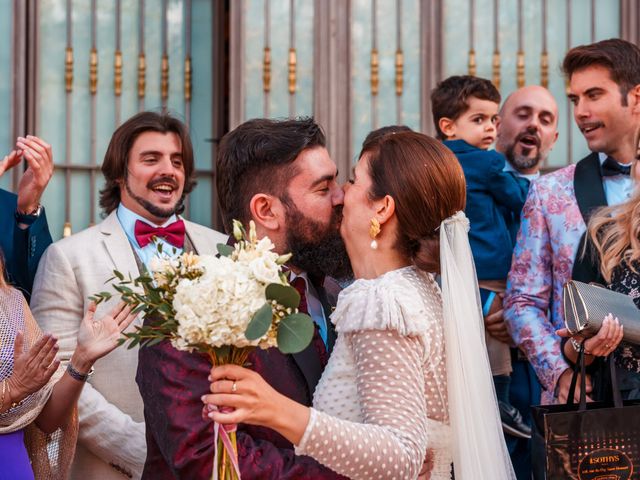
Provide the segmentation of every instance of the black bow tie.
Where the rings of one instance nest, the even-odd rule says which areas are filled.
[[[607,157],[603,163],[601,168],[602,170],[602,176],[605,177],[620,175],[624,175],[629,176],[631,167],[630,165],[621,165],[611,157]]]

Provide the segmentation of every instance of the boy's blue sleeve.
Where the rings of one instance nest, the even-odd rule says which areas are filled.
[[[528,185],[524,182],[519,182],[512,173],[504,171],[505,163],[505,157],[501,154],[492,150],[488,156],[487,189],[491,194],[497,204],[504,207],[519,216],[525,202],[528,191]]]

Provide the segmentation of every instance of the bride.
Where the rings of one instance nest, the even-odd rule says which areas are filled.
[[[313,408],[305,407],[276,392],[254,371],[230,365],[211,369],[211,394],[203,396],[213,420],[222,424],[245,423],[273,428],[296,445],[296,454],[308,455],[341,474],[354,479],[390,478],[399,479],[423,478],[450,479],[452,462],[456,479],[515,479],[504,443],[486,352],[473,264],[467,238],[468,222],[464,216],[465,190],[464,174],[454,155],[438,141],[416,132],[402,132],[381,137],[364,145],[352,180],[346,185],[341,230],[357,280],[340,293],[338,305],[331,318],[339,335],[332,355],[314,395]],[[442,273],[442,292],[433,277],[436,272]]]

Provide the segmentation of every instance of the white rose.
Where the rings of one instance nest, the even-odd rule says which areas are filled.
[[[280,268],[273,259],[265,256],[256,259],[250,263],[251,272],[257,280],[266,283],[264,284],[277,283],[281,283],[279,276]]]
[[[269,238],[270,237],[264,237],[258,241],[256,247],[255,246],[256,251],[262,254],[269,252],[275,248],[274,244],[273,244]]]

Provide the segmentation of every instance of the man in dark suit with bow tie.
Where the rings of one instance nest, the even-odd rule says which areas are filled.
[[[335,333],[329,317],[340,287],[329,275],[342,276],[349,270],[348,257],[339,233],[344,192],[337,183],[337,169],[325,147],[325,137],[319,126],[311,119],[277,121],[258,118],[242,124],[222,139],[216,165],[218,196],[227,231],[231,231],[231,221],[236,218],[246,224],[253,219],[259,237],[268,236],[273,242],[278,253],[293,253],[290,265],[292,285],[299,290],[303,299],[299,308],[310,314],[317,326],[310,346],[298,354],[285,355],[275,348],[254,351],[248,361],[276,390],[301,403],[311,405],[313,394],[335,340]],[[214,445],[213,423],[207,418],[203,418],[201,396],[208,392],[210,363],[207,357],[177,351],[167,342],[140,350],[140,366],[137,379],[144,399],[149,450],[143,479],[209,478],[213,467]],[[241,477],[245,479],[334,479],[342,477],[308,457],[296,457],[291,443],[273,430],[241,424],[237,435]]]
[[[141,112],[123,123],[112,136],[101,168],[107,184],[100,193],[100,205],[107,216],[101,223],[52,244],[44,254],[36,275],[31,306],[34,316],[44,331],[52,332],[59,339],[59,359],[67,363],[75,347],[78,329],[91,295],[106,290],[116,293],[111,285],[104,285],[115,270],[136,276],[144,272],[157,252],[157,243],[164,246],[164,252],[179,254],[187,250],[205,254],[216,253],[216,243],[227,241],[225,235],[180,218],[184,199],[194,186],[195,168],[192,147],[187,128],[181,121],[165,113]],[[146,445],[142,398],[135,381],[138,359],[138,349],[118,348],[96,363],[91,381],[84,388],[78,402],[79,429],[77,446],[71,472],[71,479],[105,479],[140,478],[146,455]],[[112,300],[98,306],[99,311],[108,312],[119,299],[115,294]],[[143,319],[137,318],[133,325],[140,325]]]
[[[592,153],[577,163],[556,171],[533,182],[524,208],[505,299],[505,320],[515,343],[527,356],[543,387],[542,403],[566,402],[572,372],[560,352],[560,339],[554,332],[563,326],[561,303],[563,285],[571,278],[576,254],[591,213],[596,207],[621,203],[631,196],[633,183],[628,174],[629,166],[636,155],[636,136],[640,122],[640,48],[618,38],[572,48],[564,58],[563,69],[569,81],[569,98],[574,107],[574,118],[585,138]]]
[[[17,139],[16,147],[0,163],[0,177],[10,169],[21,164],[24,159],[29,167],[23,172],[18,185],[17,195],[0,189],[0,253],[5,256],[8,281],[21,290],[29,298],[38,263],[44,251],[52,242],[44,210],[40,203],[40,199],[53,173],[53,159],[51,146],[37,137],[29,135]]]

